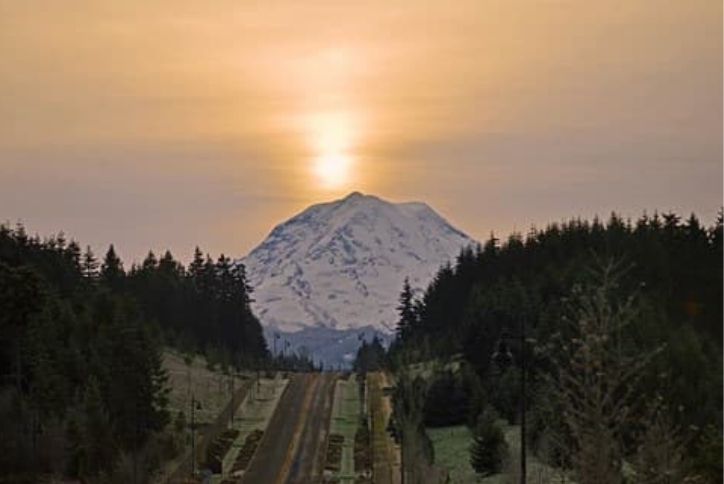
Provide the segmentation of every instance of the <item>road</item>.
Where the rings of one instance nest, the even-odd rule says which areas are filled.
[[[326,439],[330,420],[336,375],[329,373],[311,373],[294,375],[281,399],[250,464],[242,479],[242,484],[311,484],[320,482],[323,468]]]

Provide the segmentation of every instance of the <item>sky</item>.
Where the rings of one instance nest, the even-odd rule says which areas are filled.
[[[484,0],[396,1],[116,0],[0,0],[0,222],[23,222],[31,233],[46,235],[62,231],[101,252],[112,242],[126,261],[140,260],[148,250],[170,250],[183,261],[188,261],[195,245],[215,255],[244,256],[276,225],[313,203],[340,198],[354,190],[396,201],[425,201],[470,236],[484,241],[492,231],[501,236],[573,217],[608,216],[613,210],[633,218],[646,211],[694,212],[711,223],[722,203],[722,3],[718,0]]]

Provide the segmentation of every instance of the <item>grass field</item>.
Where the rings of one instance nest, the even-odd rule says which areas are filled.
[[[429,428],[425,430],[433,443],[435,456],[435,465],[447,469],[450,473],[451,483],[467,483],[482,482],[477,476],[470,465],[469,456],[469,449],[472,442],[472,435],[468,427],[464,425],[459,426],[436,428]]]
[[[171,350],[166,350],[163,356],[163,366],[168,373],[170,390],[168,406],[172,420],[176,418],[179,411],[183,412],[188,422],[190,418],[191,396],[199,403],[194,413],[195,420],[200,423],[211,423],[229,402],[232,394],[232,387],[237,391],[246,378],[234,377],[232,386],[232,376],[225,375],[219,371],[211,371],[207,369],[205,359],[199,356],[195,357],[189,366],[185,362],[183,356]]]
[[[507,479],[502,479],[494,480],[495,476],[482,481],[486,484],[505,484],[518,481],[520,461],[520,426],[516,425],[506,425],[504,429],[506,441],[510,450],[510,459],[506,466],[507,473],[506,474]],[[529,451],[526,458],[527,468],[527,481],[534,484],[546,484],[556,482],[565,482],[569,484],[573,482],[569,479],[564,479],[561,472],[545,464]]]
[[[344,436],[344,442],[342,452],[342,459],[340,472],[334,476],[342,483],[354,483],[356,476],[354,469],[354,440],[360,414],[360,404],[358,388],[356,379],[352,376],[346,380],[338,379],[336,385],[333,412],[330,427],[330,434],[338,434]]]
[[[479,478],[470,465],[469,452],[473,437],[471,432],[465,425],[430,429],[426,430],[434,445],[436,466],[447,468],[450,473],[451,483],[505,484],[518,482],[520,459],[520,426],[505,425],[504,430],[506,441],[509,447],[510,455],[509,461],[505,465],[505,472],[484,478]],[[538,484],[561,482],[561,473],[542,463],[529,452],[527,458],[527,472],[528,482]]]

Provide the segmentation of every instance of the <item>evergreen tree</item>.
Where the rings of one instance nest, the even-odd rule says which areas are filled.
[[[504,433],[496,421],[496,413],[488,406],[479,416],[474,432],[474,439],[470,451],[470,461],[471,465],[476,472],[482,476],[489,476],[501,472],[503,465],[508,454],[508,448],[505,440]]]
[[[156,270],[158,266],[158,260],[153,252],[154,251],[149,251],[141,266],[141,270],[150,272]]]
[[[100,275],[101,281],[108,287],[114,290],[120,290],[124,276],[124,272],[121,260],[116,254],[113,244],[112,246],[111,244],[106,254],[101,268]]]
[[[458,425],[466,422],[471,402],[471,386],[465,386],[460,376],[448,370],[437,373],[432,379],[424,404],[424,421],[426,427],[440,427]]]
[[[203,254],[198,246],[196,246],[191,264],[189,265],[188,270],[189,275],[198,287],[198,282],[199,282],[203,272],[204,264],[204,259]]]
[[[105,384],[107,404],[112,418],[116,425],[119,442],[124,449],[132,450],[140,448],[146,441],[151,433],[163,429],[168,421],[168,415],[166,410],[167,392],[165,385],[167,378],[162,366],[160,349],[146,327],[140,324],[124,302],[112,300],[100,303],[110,305],[110,316],[107,326],[107,348],[102,357],[104,366],[108,371]]]
[[[386,351],[379,338],[376,334],[370,343],[365,340],[363,335],[360,335],[361,344],[358,349],[354,364],[354,369],[358,374],[363,375],[369,372],[381,370],[385,366],[386,360]]]
[[[397,308],[399,318],[396,330],[396,335],[402,342],[408,337],[415,324],[416,316],[414,302],[414,296],[410,285],[409,278],[405,278],[402,291],[399,298],[399,304]]]
[[[248,283],[245,264],[237,263],[231,267],[231,272],[234,288],[235,296],[243,307],[250,312],[250,305],[252,301],[251,296],[253,289]]]
[[[67,259],[72,266],[75,272],[81,272],[81,261],[82,257],[80,245],[74,240],[71,240],[67,247],[65,251],[65,255]]]
[[[395,434],[399,437],[403,471],[405,482],[422,483],[430,471],[430,467],[434,459],[434,448],[431,441],[425,431],[423,409],[427,387],[425,380],[420,377],[413,377],[408,371],[404,370],[397,374],[397,382],[392,400],[393,404],[393,413],[392,417]]]
[[[73,317],[65,313],[62,303],[51,297],[39,312],[30,319],[24,340],[23,351],[26,359],[27,371],[26,376],[29,398],[40,419],[45,422],[54,417],[62,417],[71,397],[70,387],[71,383],[68,378],[66,364],[66,343],[68,336],[66,329],[69,325],[67,319]]]
[[[551,361],[539,351],[552,343],[558,335],[570,344],[576,332],[561,324],[574,288],[591,284],[591,266],[599,265],[601,260],[623,260],[626,269],[611,296],[622,303],[633,294],[640,293],[641,301],[630,330],[621,341],[622,351],[636,348],[643,356],[664,344],[666,348],[640,377],[642,396],[663,392],[669,407],[682,409],[676,416],[677,425],[704,428],[711,421],[721,437],[722,375],[721,367],[723,306],[722,301],[722,227],[724,212],[720,211],[717,223],[706,229],[695,215],[683,220],[675,213],[645,215],[633,222],[614,214],[606,221],[576,219],[529,231],[526,237],[515,234],[502,243],[493,237],[478,250],[461,252],[454,267],[444,266],[425,291],[411,328],[401,325],[389,352],[399,357],[392,360],[410,362],[450,358],[461,354],[474,370],[490,400],[509,418],[517,417],[514,408],[519,397],[516,371],[502,376],[491,366],[491,358],[503,332],[517,334],[522,314],[526,316],[527,337],[536,342],[524,345],[527,349],[529,391],[537,391],[543,379],[554,371]],[[701,456],[718,454],[712,443],[718,439],[697,438],[685,448],[689,462],[698,460]],[[625,458],[630,462],[635,430],[625,425],[623,437]],[[711,481],[720,480],[721,468],[715,473],[709,465],[701,464],[703,475]],[[542,403],[540,397],[526,400],[533,414]],[[515,344],[511,349],[514,361],[521,361],[522,346]],[[531,435],[533,445],[547,433],[534,429]],[[567,456],[570,465],[571,446],[556,450],[559,456]],[[562,435],[559,440],[565,445],[572,442],[572,435]],[[668,383],[663,389],[659,376],[666,374]]]
[[[68,443],[67,451],[68,453],[68,460],[66,466],[66,473],[72,477],[80,477],[85,471],[86,461],[84,441],[84,430],[80,422],[78,412],[72,412],[68,417],[66,428],[66,439]]]
[[[112,425],[103,401],[99,385],[96,379],[91,378],[86,388],[83,402],[84,416],[83,441],[84,441],[82,456],[83,460],[79,470],[79,474],[96,475],[101,471],[109,468],[115,453],[114,443],[111,431]]]
[[[49,473],[58,470],[57,453],[44,452],[57,446],[57,422],[65,427],[68,446],[63,465],[70,475],[92,480],[104,480],[118,463],[119,456],[157,450],[145,446],[153,434],[162,431],[167,423],[167,377],[163,369],[160,336],[166,337],[166,344],[180,342],[193,349],[212,347],[227,363],[262,360],[268,356],[260,324],[249,309],[250,292],[243,269],[222,256],[219,271],[209,257],[199,263],[197,254],[194,274],[202,280],[198,285],[168,251],[158,261],[153,253],[126,274],[113,246],[109,248],[100,271],[90,247],[82,255],[76,242],[67,243],[64,237],[28,237],[22,228],[14,230],[0,224],[0,373],[9,377],[0,382],[0,425],[4,431],[0,444],[0,473],[14,477],[16,472]],[[293,363],[295,368],[311,370],[311,362],[297,358]]]
[[[221,254],[218,259],[215,266],[215,273],[218,280],[217,291],[217,298],[224,303],[228,303],[234,300],[236,290],[234,276],[233,278],[231,263],[230,259]]]
[[[165,276],[172,280],[176,280],[182,276],[184,272],[183,267],[180,263],[176,261],[170,251],[167,250],[161,258],[158,263],[158,269],[160,274]]]
[[[0,344],[0,358],[4,375],[12,375],[16,388],[20,394],[23,390],[24,375],[28,372],[26,368],[28,356],[23,350],[23,345],[27,333],[27,329],[32,319],[44,305],[47,297],[45,289],[37,273],[26,267],[13,268],[0,261]]]
[[[87,245],[85,252],[83,253],[81,265],[81,271],[84,278],[88,281],[92,282],[96,280],[98,273],[99,264],[92,251],[91,247]]]

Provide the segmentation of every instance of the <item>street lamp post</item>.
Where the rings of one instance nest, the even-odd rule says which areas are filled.
[[[235,397],[235,388],[234,382],[235,384],[235,377],[234,370],[233,368],[230,372],[231,376],[231,403],[230,422],[230,426],[234,427],[233,426],[234,420],[235,407],[234,403]]]
[[[192,393],[191,398],[191,406],[190,410],[191,416],[191,425],[190,423],[191,431],[191,476],[193,477],[195,473],[195,419],[194,414],[195,416],[194,409],[195,408],[194,401],[194,396]]]
[[[527,366],[526,347],[525,318],[520,318],[519,334],[516,336],[512,336],[505,333],[502,334],[498,343],[498,348],[493,354],[493,359],[500,368],[512,362],[512,355],[505,342],[507,340],[518,340],[520,347],[520,366],[521,370],[519,402],[520,410],[520,484],[526,484],[527,480],[527,455],[526,432],[526,404]]]
[[[201,405],[200,402],[196,401],[193,392],[191,395],[191,462],[191,474],[192,478],[195,474],[196,468],[196,457],[195,434],[196,430],[195,413],[195,409],[201,409]]]
[[[256,366],[256,394],[259,395],[261,386],[260,383],[260,378],[261,364],[259,361]]]
[[[520,453],[521,465],[521,484],[526,484],[527,468],[526,415],[526,403],[527,397],[526,393],[527,367],[527,361],[525,344],[526,340],[524,319],[521,318],[519,333],[521,350],[520,354],[521,366],[521,387],[520,391],[521,433],[520,437],[521,443]]]

